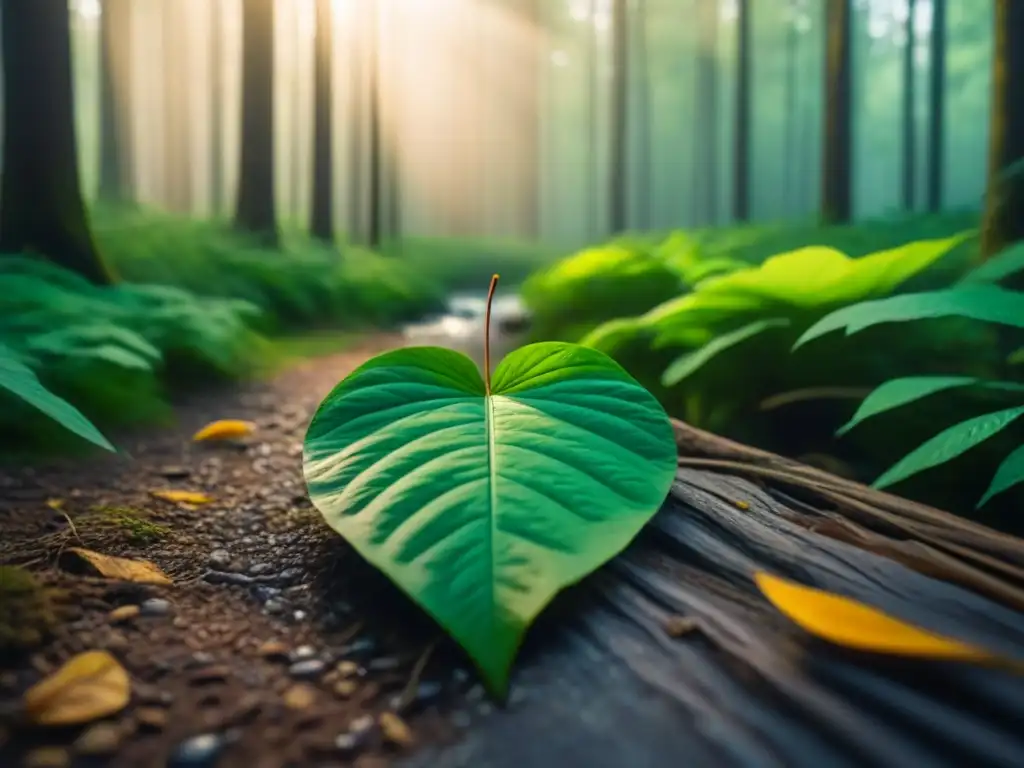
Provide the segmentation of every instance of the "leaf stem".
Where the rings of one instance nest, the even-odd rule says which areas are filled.
[[[485,392],[488,397],[491,393],[491,375],[490,352],[490,322],[493,296],[500,276],[493,273],[487,295],[484,324],[484,374]]]

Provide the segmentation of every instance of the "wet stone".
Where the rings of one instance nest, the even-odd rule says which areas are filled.
[[[97,723],[86,730],[74,741],[74,750],[77,754],[85,756],[99,756],[112,754],[119,748],[124,737],[124,733],[120,726],[112,723]]]
[[[231,564],[233,560],[232,554],[228,551],[224,549],[217,549],[210,553],[208,562],[211,567],[222,570],[228,568]]]
[[[171,609],[171,605],[170,601],[162,598],[151,598],[141,602],[140,609],[142,614],[148,616],[163,616],[168,614]]]
[[[291,676],[297,678],[311,678],[318,677],[323,674],[326,668],[326,664],[321,659],[310,659],[298,662],[291,665],[288,671]]]
[[[263,575],[272,571],[274,566],[268,563],[259,562],[253,564],[248,568],[248,572],[252,575]]]
[[[190,738],[180,743],[175,750],[168,763],[168,768],[211,768],[228,742],[223,734],[205,733]]]
[[[274,598],[281,594],[281,588],[259,585],[253,589],[253,595],[262,602],[265,602]]]
[[[253,577],[246,574],[238,573],[230,573],[218,571],[209,571],[203,575],[204,581],[213,584],[225,584],[247,586],[253,584]]]
[[[315,658],[318,655],[316,649],[310,645],[301,645],[291,651],[289,655],[289,660],[293,662],[297,662]]]
[[[296,622],[300,622],[304,621],[307,617],[307,613],[303,610],[296,610],[292,615],[293,620]]]
[[[284,602],[275,598],[273,598],[266,601],[264,605],[264,611],[269,614],[278,614],[283,613],[286,609]]]

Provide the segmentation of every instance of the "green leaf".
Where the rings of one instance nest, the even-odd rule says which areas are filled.
[[[1007,359],[1007,365],[1017,365],[1024,364],[1024,347],[1016,350],[1009,355]]]
[[[836,431],[836,436],[841,436],[868,418],[913,402],[943,390],[970,385],[979,380],[972,377],[939,377],[923,376],[900,378],[887,381],[876,388],[866,397],[850,420]]]
[[[1019,272],[1024,271],[1024,243],[1018,242],[985,262],[962,278],[961,283],[995,283]]]
[[[975,320],[1019,327],[1024,327],[1024,293],[1009,291],[987,283],[957,287],[947,290],[899,295],[880,300],[864,302],[840,309],[826,316],[810,327],[795,343],[793,349],[835,330],[845,329],[847,336],[878,324],[957,316]]]
[[[695,351],[682,355],[670,364],[662,375],[661,382],[666,387],[674,386],[692,374],[717,355],[737,345],[772,328],[790,326],[790,320],[786,318],[773,318],[754,322],[719,336]]]
[[[927,441],[895,464],[872,484],[877,488],[884,488],[922,471],[945,463],[959,456],[1005,428],[1024,413],[1024,405],[986,414],[966,420],[947,429]]]
[[[525,346],[505,358],[496,369],[490,397],[473,362],[457,351],[427,347],[400,349],[377,356],[344,379],[323,401],[305,436],[304,470],[311,498],[324,517],[365,558],[409,594],[469,652],[493,694],[505,695],[510,667],[526,629],[559,590],[578,581],[622,550],[657,510],[671,486],[677,462],[672,426],[658,402],[610,358],[595,350],[571,344],[550,342]]]
[[[47,415],[69,430],[100,447],[112,451],[116,450],[90,421],[72,405],[44,387],[33,372],[19,360],[13,351],[0,345],[0,386],[8,390],[24,401]]]
[[[1024,480],[1024,444],[1008,455],[998,468],[994,477],[989,487],[977,505],[977,509],[984,506],[990,499]]]

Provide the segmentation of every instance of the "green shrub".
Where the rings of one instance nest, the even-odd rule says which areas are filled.
[[[1016,426],[1015,449],[1002,461],[978,505],[982,506],[997,495],[1024,481],[1024,443],[1018,421],[1024,414],[1024,380],[985,380],[974,375],[901,377],[887,380],[869,394],[853,417],[836,433],[842,435],[866,420],[941,394],[969,388],[988,390],[999,402],[995,409],[957,422],[930,438],[907,454],[874,481],[876,487],[887,487],[930,469],[950,462],[1003,431]],[[938,291],[907,294],[848,306],[824,317],[802,335],[794,346],[798,347],[835,330],[843,329],[848,336],[877,325],[932,322],[940,318],[955,317],[1017,329],[1024,329],[1024,292],[1009,290],[996,284],[1024,270],[1024,244],[1018,244],[978,268],[953,287]],[[1011,354],[1004,375],[1012,375],[1011,364],[1016,354]]]

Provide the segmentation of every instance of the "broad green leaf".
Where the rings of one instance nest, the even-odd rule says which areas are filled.
[[[0,386],[8,390],[18,397],[56,421],[69,430],[100,447],[112,451],[116,450],[90,421],[72,405],[44,387],[33,372],[19,360],[13,351],[0,345]]]
[[[808,329],[796,342],[795,349],[813,339],[843,328],[848,336],[872,326],[885,323],[912,321],[957,316],[975,320],[1019,327],[1024,327],[1024,293],[1009,291],[987,283],[952,288],[947,290],[900,295],[874,301],[864,302],[840,309],[824,317]]]
[[[985,262],[962,278],[961,283],[995,283],[1017,273],[1024,271],[1024,243],[1017,243],[1010,247]]]
[[[737,345],[772,328],[790,326],[790,320],[782,317],[773,319],[760,320],[719,336],[695,351],[683,355],[672,362],[662,375],[661,382],[666,387],[674,386],[692,374],[717,355]]]
[[[1021,445],[1007,456],[1005,460],[1000,464],[990,485],[977,505],[978,508],[982,507],[992,498],[1019,483],[1024,482],[1024,445]]]
[[[885,382],[872,391],[863,401],[851,419],[836,431],[836,436],[841,436],[868,418],[913,402],[938,392],[953,388],[967,386],[979,380],[971,377],[937,377],[923,376],[894,379]]]
[[[528,626],[559,590],[578,581],[622,550],[656,511],[670,488],[677,462],[672,426],[658,402],[610,358],[595,350],[571,344],[547,342],[518,349],[497,365],[490,396],[472,360],[455,351],[438,348],[406,348],[379,355],[348,376],[323,401],[309,428],[305,441],[304,470],[311,498],[328,523],[434,617],[471,654],[490,690],[501,696],[507,691],[509,668]]]
[[[927,441],[895,464],[873,483],[874,487],[882,489],[922,471],[945,463],[957,457],[1001,431],[1024,413],[1024,405],[986,414],[966,420],[947,429]]]
[[[1007,364],[1014,365],[1024,364],[1024,346],[1009,355],[1007,359]]]

